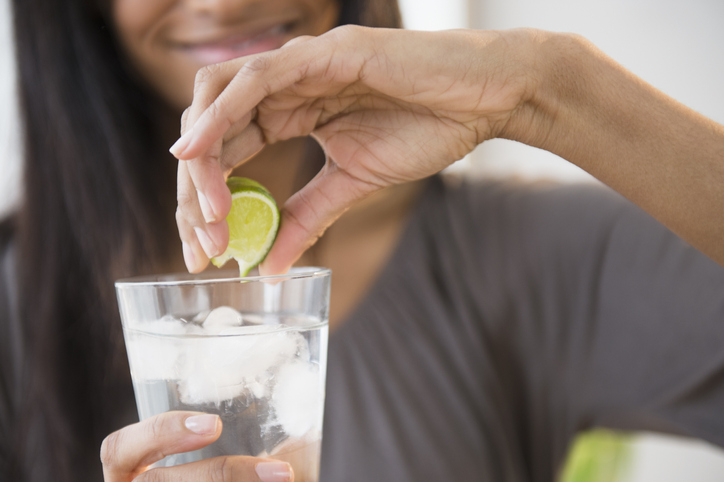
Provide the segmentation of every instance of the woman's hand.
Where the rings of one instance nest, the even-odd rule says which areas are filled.
[[[532,50],[519,47],[533,44],[531,31],[499,33],[463,31],[433,33],[374,29],[346,26],[315,38],[297,38],[279,50],[207,67],[198,73],[193,103],[183,117],[182,137],[171,150],[181,161],[179,171],[177,219],[189,269],[196,272],[204,268],[209,257],[223,251],[229,239],[224,220],[230,208],[230,197],[223,178],[235,167],[259,151],[264,144],[311,134],[317,139],[327,154],[327,163],[317,177],[285,203],[279,236],[264,264],[265,273],[283,273],[326,228],[353,203],[386,186],[428,177],[466,155],[484,140],[500,135],[514,110],[520,106],[530,88],[529,68]]]
[[[576,164],[626,196],[693,245],[724,266],[724,127],[694,112],[640,80],[580,37],[531,30],[419,32],[341,27],[317,38],[297,38],[281,49],[205,68],[198,75],[193,103],[184,116],[181,139],[170,149],[180,161],[177,218],[189,270],[203,270],[210,256],[224,250],[229,240],[224,219],[232,204],[223,177],[267,143],[310,134],[320,141],[328,160],[319,175],[286,202],[278,238],[261,268],[271,274],[284,272],[346,208],[371,193],[389,185],[419,179],[436,173],[488,138],[503,137],[548,150]]]
[[[150,465],[171,454],[181,453],[199,449],[208,445],[217,440],[223,430],[219,416],[194,412],[171,411],[161,414],[124,428],[108,436],[103,442],[101,449],[101,459],[103,466],[104,478],[105,482],[186,481],[209,480],[224,482],[291,482],[293,478],[291,467],[285,462],[242,456],[218,457],[173,467],[148,469]]]

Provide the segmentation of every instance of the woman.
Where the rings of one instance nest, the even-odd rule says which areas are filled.
[[[23,120],[25,124],[25,197],[21,211],[2,224],[2,277],[0,293],[0,420],[0,480],[101,480],[98,450],[105,435],[137,419],[112,284],[119,277],[142,273],[180,271],[184,266],[174,221],[176,160],[166,151],[177,135],[181,111],[191,102],[194,75],[203,62],[179,73],[160,93],[141,76],[142,67],[132,63],[116,33],[115,21],[126,11],[146,19],[171,2],[39,1],[13,2]],[[317,26],[318,10],[330,2],[293,2],[288,5],[268,1],[274,12],[300,10],[301,20],[283,37],[321,33],[339,22],[364,23],[373,26],[397,26],[400,17],[393,3],[349,1],[335,6],[335,19]],[[290,170],[289,184],[304,183],[322,163],[315,149],[307,166],[292,173],[300,159],[285,153],[302,150],[293,143],[277,153],[281,163],[272,168]],[[278,186],[266,176],[250,171],[283,199],[285,186]],[[243,20],[255,6],[235,5]],[[187,92],[182,99],[174,97],[175,88]],[[223,12],[229,22],[241,22],[237,17]]]
[[[607,192],[585,189],[511,189],[499,186],[447,186],[438,180],[388,190],[349,211],[301,261],[331,266],[336,273],[323,474],[330,480],[552,480],[573,433],[592,424],[682,432],[722,443],[722,336],[721,268],[681,243],[646,216]],[[301,141],[270,142],[313,132],[330,156],[322,175],[288,201],[284,226],[264,269],[282,272],[341,210],[386,184],[429,176],[489,136],[510,136],[565,154],[633,198],[718,260],[718,224],[708,208],[719,200],[715,177],[722,129],[671,104],[577,39],[528,32],[420,34],[344,29],[313,39],[303,37],[274,52],[236,60],[202,72],[185,123],[194,130],[173,151],[180,157],[178,222],[187,266],[195,272],[226,243],[223,171],[270,143],[239,171],[266,184],[282,202],[308,180]],[[142,2],[119,0],[82,22],[87,10],[51,11],[17,5],[18,19],[49,16],[69,28],[52,39],[62,58],[21,39],[24,87],[48,78],[33,70],[56,62],[78,68],[83,85],[99,94],[88,102],[77,87],[49,81],[33,95],[24,93],[28,123],[47,131],[27,129],[49,145],[29,141],[29,160],[37,165],[14,238],[21,282],[20,309],[26,349],[20,367],[33,377],[6,406],[22,418],[8,433],[26,437],[11,458],[24,478],[77,478],[81,466],[92,472],[94,441],[126,423],[119,414],[133,411],[123,366],[111,372],[113,351],[98,344],[119,338],[109,281],[131,272],[174,270],[182,254],[171,251],[163,209],[174,209],[158,192],[169,181],[154,149],[171,135],[163,130],[191,99],[194,64],[280,46],[295,34],[320,34],[335,24],[337,4],[328,1]],[[106,480],[129,480],[162,454],[203,446],[219,436],[219,424],[198,414],[172,413],[122,429],[106,439],[102,453]],[[190,480],[219,471],[219,480],[289,480],[288,468],[252,458],[227,458],[144,473],[140,478]],[[487,85],[499,88],[493,98],[456,89],[461,78],[480,85],[471,57],[482,70],[498,72]],[[627,107],[631,98],[664,112],[642,125]],[[341,4],[341,19],[377,12],[381,5]],[[672,119],[700,134],[693,147],[681,142]],[[41,122],[75,110],[78,115],[71,128]],[[600,91],[620,97],[590,95],[586,72],[599,72]],[[103,140],[94,145],[104,154],[60,153],[57,148],[89,149],[86,137]],[[65,243],[42,243],[44,233],[60,233],[71,227]],[[88,42],[60,42],[83,31],[105,37]],[[511,64],[557,82],[535,84]],[[663,149],[648,140],[649,128],[665,133]],[[697,166],[681,169],[684,151],[699,155]],[[562,108],[554,117],[522,99]],[[38,26],[20,22],[19,35],[37,36]],[[103,95],[115,83],[118,91],[134,92],[122,98]],[[101,394],[108,399],[82,406],[77,401]],[[103,17],[112,28],[99,32],[92,21]],[[672,374],[656,365],[676,356]],[[49,460],[32,467],[33,449]],[[108,30],[115,32],[123,55],[116,53]],[[99,70],[106,55],[119,61]],[[98,44],[107,50],[78,55]],[[701,182],[702,172],[711,173],[713,183]],[[688,185],[701,191],[697,197],[687,194]],[[535,100],[524,95],[534,86]]]

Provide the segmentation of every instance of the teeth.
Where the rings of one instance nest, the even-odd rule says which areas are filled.
[[[268,32],[269,35],[276,35],[284,33],[284,32],[286,29],[284,25],[277,25]]]
[[[241,43],[233,45],[231,49],[238,50],[242,50],[246,49],[250,47],[256,43],[269,37],[282,34],[286,31],[286,27],[283,25],[278,25],[262,33],[251,39]]]

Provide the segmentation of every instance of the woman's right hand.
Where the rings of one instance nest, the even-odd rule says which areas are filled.
[[[293,482],[293,473],[289,464],[279,461],[246,456],[229,456],[217,457],[172,467],[148,469],[150,465],[162,459],[167,455],[192,451],[205,447],[218,439],[222,430],[222,423],[218,416],[196,412],[171,411],[163,413],[123,428],[109,435],[102,443],[101,454],[105,482],[195,481],[210,480],[221,482]]]
[[[224,220],[231,207],[231,195],[223,177],[269,143],[312,134],[327,153],[327,163],[318,175],[285,202],[278,236],[260,269],[266,274],[283,274],[347,208],[380,189],[430,176],[470,152],[481,142],[501,136],[552,152],[586,170],[639,205],[694,246],[724,265],[724,127],[694,112],[641,81],[583,39],[575,36],[531,30],[418,32],[342,26],[316,38],[300,37],[275,50],[203,68],[197,77],[193,102],[182,120],[183,135],[171,149],[179,162],[177,220],[189,271],[199,272],[228,245],[228,228]]]
[[[275,50],[203,68],[197,76],[193,103],[183,116],[182,137],[170,150],[179,159],[177,220],[188,268],[192,273],[204,270],[209,258],[223,252],[229,241],[225,219],[231,207],[231,195],[224,181],[233,168],[253,156],[263,145],[311,134],[326,152],[328,162],[318,175],[284,204],[279,234],[260,270],[265,274],[283,274],[338,216],[355,203],[388,186],[418,180],[437,173],[471,151],[484,140],[502,135],[511,117],[527,99],[536,78],[530,74],[540,40],[534,31],[488,32],[474,31],[418,32],[343,26],[318,37],[300,37]]]

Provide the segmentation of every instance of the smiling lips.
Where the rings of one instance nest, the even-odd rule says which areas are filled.
[[[283,25],[277,25],[252,36],[235,36],[213,42],[186,45],[182,49],[203,66],[227,61],[245,56],[280,48],[285,42],[285,38],[288,28]]]

